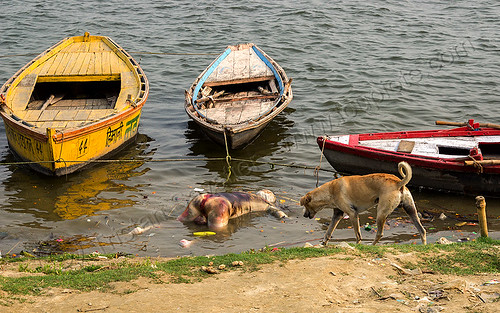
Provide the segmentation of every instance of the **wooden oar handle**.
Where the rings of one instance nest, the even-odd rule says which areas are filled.
[[[441,125],[458,126],[465,126],[468,124],[463,122],[462,123],[460,122],[456,122],[440,121],[436,121],[436,125]]]
[[[463,163],[467,166],[472,166],[476,164],[485,165],[500,165],[500,160],[474,160],[476,161],[471,160],[467,160]]]
[[[440,121],[436,121],[436,125],[440,125],[459,126],[467,126],[468,124],[464,122],[465,123],[456,122]],[[485,127],[489,128],[500,129],[500,125],[496,124],[488,123],[479,123],[479,127]]]

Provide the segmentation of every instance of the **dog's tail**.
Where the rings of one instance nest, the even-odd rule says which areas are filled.
[[[403,161],[398,164],[398,171],[399,173],[402,177],[401,181],[398,184],[398,189],[399,189],[407,185],[411,179],[412,177],[412,170],[410,166],[407,162],[406,162]]]

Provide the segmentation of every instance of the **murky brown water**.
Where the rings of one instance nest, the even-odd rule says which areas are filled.
[[[146,4],[141,1],[130,1],[128,10],[118,9],[116,1],[68,1],[62,3],[51,1],[34,4],[8,2],[3,8],[10,13],[2,17],[2,37],[0,47],[0,81],[4,82],[33,57],[18,54],[39,53],[64,37],[89,33],[109,36],[139,59],[151,83],[151,94],[143,110],[138,141],[116,157],[139,162],[102,164],[68,177],[48,178],[12,165],[0,167],[0,250],[3,254],[36,249],[119,252],[147,255],[215,254],[261,248],[266,245],[291,246],[321,239],[332,211],[320,212],[320,220],[302,218],[302,209],[293,201],[315,187],[317,180],[312,170],[233,161],[229,180],[227,164],[221,160],[170,162],[150,162],[163,159],[225,157],[224,149],[214,145],[202,136],[183,111],[183,92],[215,56],[207,55],[143,54],[139,52],[188,53],[220,53],[229,43],[254,42],[281,64],[293,81],[294,99],[287,110],[268,127],[259,139],[245,149],[231,153],[233,158],[311,166],[317,166],[321,155],[314,139],[322,134],[431,129],[435,120],[464,121],[469,118],[497,123],[500,116],[499,95],[500,77],[498,4],[494,2],[445,4],[440,2],[380,1],[372,5],[362,1],[336,2],[253,2],[247,5],[236,1],[184,3],[164,1],[160,4]],[[274,190],[290,218],[285,223],[266,215],[245,216],[231,221],[228,231],[213,236],[196,239],[192,234],[204,227],[181,224],[174,219],[196,193],[195,187],[210,191],[254,191],[264,188]],[[429,213],[424,224],[429,233],[429,243],[444,235],[452,240],[477,237],[477,226],[458,223],[475,219],[474,198],[414,190],[419,211]],[[383,242],[419,242],[415,228],[404,221],[404,213],[398,211],[392,214]],[[500,238],[500,200],[487,199],[491,237]],[[342,221],[333,237],[340,240],[355,241],[349,221]],[[14,160],[8,149],[3,124],[0,128],[0,161],[4,163]],[[127,234],[137,226],[155,226],[137,237]],[[180,239],[196,240],[189,249],[179,247]],[[332,173],[320,172],[318,180],[321,184],[332,178]],[[373,230],[361,230],[367,244],[374,238]],[[371,212],[362,216],[362,224],[373,223]],[[442,213],[450,217],[444,220],[437,218]],[[332,169],[323,159],[322,168]]]

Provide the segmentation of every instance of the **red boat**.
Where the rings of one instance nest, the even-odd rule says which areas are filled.
[[[500,125],[477,123],[470,119],[467,123],[435,122],[439,125],[462,126],[454,129],[358,134],[318,137],[317,143],[328,161],[338,172],[352,174],[365,174],[377,172],[393,173],[397,175],[397,162],[406,161],[412,166],[413,176],[410,185],[471,195],[479,194],[500,197]]]

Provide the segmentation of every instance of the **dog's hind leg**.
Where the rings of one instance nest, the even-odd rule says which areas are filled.
[[[359,218],[359,214],[355,211],[351,214],[349,214],[349,219],[350,217],[351,221],[356,238],[356,243],[358,244],[360,243],[362,239],[360,229]]]
[[[331,222],[328,228],[324,238],[322,242],[323,245],[326,245],[330,239],[334,230],[335,230],[338,224],[343,217],[344,213],[344,212],[339,209],[335,208],[334,211]]]
[[[377,214],[377,220],[376,218],[377,226],[377,231],[376,236],[373,242],[372,241],[372,245],[376,245],[382,237],[383,236],[384,228],[385,223],[388,215],[382,214]]]
[[[409,190],[405,188],[404,192],[403,193],[403,199],[402,204],[403,208],[410,218],[417,229],[420,235],[421,239],[423,245],[426,245],[426,232],[422,225],[418,216],[417,210],[413,199]]]

